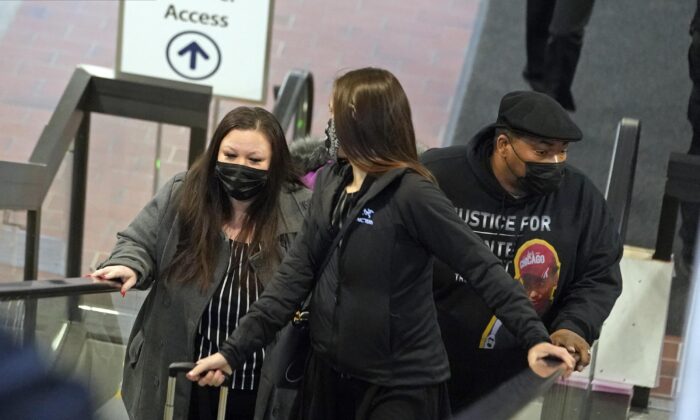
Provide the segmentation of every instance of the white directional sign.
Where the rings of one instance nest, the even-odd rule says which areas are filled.
[[[265,97],[273,0],[168,0],[128,1],[122,0],[120,4],[120,27],[117,52],[117,72],[195,83],[212,86],[214,95],[264,103]]]

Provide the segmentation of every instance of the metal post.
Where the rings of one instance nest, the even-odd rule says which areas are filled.
[[[24,275],[25,281],[38,279],[39,244],[41,224],[41,209],[27,210],[26,229],[25,254]]]
[[[188,157],[188,169],[192,165],[199,156],[204,152],[206,144],[206,135],[207,131],[206,128],[198,128],[192,127],[190,131],[190,139]]]
[[[664,194],[662,204],[659,224],[657,234],[656,244],[653,259],[665,261],[670,261],[672,253],[678,213],[679,207],[679,203],[678,199],[667,194]]]
[[[71,182],[71,194],[69,216],[69,222],[66,263],[66,277],[81,277],[81,269],[84,233],[84,226],[86,199],[86,191],[88,166],[90,119],[90,112],[85,112],[75,138],[73,146],[73,162]],[[79,301],[79,296],[68,296],[67,303],[68,318],[73,321],[79,320],[81,316],[77,308]]]
[[[211,103],[209,107],[209,111],[207,120],[207,126],[205,138],[212,138],[215,131],[219,122],[219,117],[221,102],[220,98],[216,97],[212,97]]]
[[[24,280],[29,281],[37,279],[38,275],[39,245],[41,226],[41,209],[27,211],[25,251]],[[24,304],[23,341],[24,345],[28,345],[34,342],[35,335],[37,308],[37,303],[36,299],[27,299]]]
[[[217,420],[225,420],[226,414],[228,394],[228,387],[231,385],[225,384],[220,385],[220,392],[218,405],[217,416]]]
[[[169,376],[167,384],[166,398],[164,410],[164,420],[172,420],[174,413],[174,401],[175,397],[176,377],[174,376]]]
[[[154,197],[159,188],[160,180],[161,155],[162,151],[162,124],[158,122],[157,126],[156,139],[156,145],[154,167],[154,173],[153,190],[152,192]]]
[[[88,156],[89,148],[90,113],[85,113],[74,141],[73,162],[71,185],[71,196],[69,218],[69,225],[66,264],[66,277],[80,277],[81,271],[85,210]]]
[[[210,125],[211,129],[210,135],[214,136],[213,135],[213,134],[219,122],[220,106],[220,98],[216,97],[215,96],[213,103],[213,108],[211,117],[211,121]]]

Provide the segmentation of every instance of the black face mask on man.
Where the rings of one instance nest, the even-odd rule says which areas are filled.
[[[215,172],[226,192],[233,198],[240,201],[245,201],[250,199],[260,193],[267,183],[268,175],[267,171],[236,164],[221,162],[217,162],[215,168]]]
[[[529,162],[522,159],[514,149],[511,139],[509,137],[509,143],[516,157],[524,163],[526,167],[525,175],[521,177],[517,177],[520,185],[524,192],[531,194],[544,195],[556,191],[559,187],[563,178],[565,162],[555,163],[549,163]],[[508,164],[509,170],[514,173]]]

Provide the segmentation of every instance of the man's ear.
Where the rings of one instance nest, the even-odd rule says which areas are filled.
[[[508,137],[504,134],[500,134],[495,138],[494,143],[494,152],[502,156],[505,156],[507,148],[509,147],[508,144]]]

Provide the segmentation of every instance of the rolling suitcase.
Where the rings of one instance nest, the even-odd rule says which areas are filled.
[[[173,363],[169,365],[168,374],[168,380],[164,416],[164,420],[172,420],[174,413],[175,386],[178,373],[186,373],[193,369],[196,363],[186,362],[181,362],[179,363]],[[224,382],[220,387],[220,392],[218,408],[217,420],[224,420],[226,415],[226,410],[228,394],[230,382],[230,378],[227,377]]]

